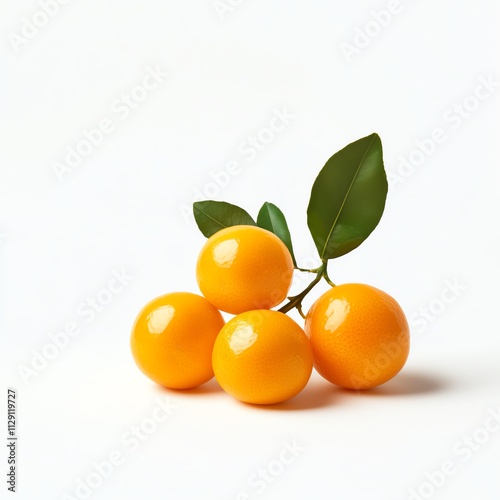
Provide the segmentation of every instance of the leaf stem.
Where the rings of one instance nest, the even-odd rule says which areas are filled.
[[[317,268],[312,270],[296,268],[297,269],[306,272],[316,273],[315,278],[311,282],[303,291],[298,294],[294,296],[289,297],[289,302],[283,306],[277,311],[284,313],[296,308],[302,317],[305,318],[305,316],[302,310],[302,301],[306,296],[321,280],[323,277],[331,286],[335,286],[331,281],[328,276],[327,271],[328,259],[322,259],[322,265]]]
[[[295,266],[294,269],[303,272],[313,273],[317,274],[320,271],[321,267],[321,266],[317,268],[313,269],[308,269],[302,268]]]
[[[303,319],[306,319],[306,315],[304,313],[302,309],[302,305],[300,303],[298,306],[297,304],[297,309],[300,315]]]
[[[328,274],[327,270],[326,265],[323,273],[323,277],[328,284],[332,287],[334,287],[336,286],[335,283],[332,282],[328,275]]]

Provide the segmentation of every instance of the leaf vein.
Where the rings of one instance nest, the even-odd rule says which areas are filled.
[[[348,189],[345,195],[339,210],[325,241],[321,254],[321,258],[323,258],[331,236],[340,216],[351,191],[355,181],[358,175],[362,165],[377,135],[374,135],[363,156],[358,166]]]

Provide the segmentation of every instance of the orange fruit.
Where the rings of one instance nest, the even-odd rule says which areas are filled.
[[[281,303],[286,297],[291,284],[294,267],[290,253],[284,243],[275,235],[269,231],[253,226],[238,225],[223,229],[211,236],[204,245],[199,255],[196,272],[199,287],[204,296],[219,309],[234,314],[257,309],[269,309]]]
[[[345,284],[334,287],[319,298],[313,305],[307,315],[305,326],[306,333],[310,339],[313,351],[315,368],[326,379],[332,383],[348,389],[368,389],[384,383],[396,375],[403,368],[409,353],[409,328],[405,315],[398,303],[388,294],[374,287],[363,284]]]
[[[218,334],[225,322],[218,310],[203,297],[188,292],[176,292],[167,294],[154,299],[141,310],[132,329],[131,340],[131,349],[135,362],[144,374],[152,380],[166,387],[177,389],[189,389],[204,383],[214,376],[211,362],[213,345]]]
[[[256,404],[273,404],[283,402],[298,394],[306,385],[311,375],[313,359],[310,343],[301,327],[285,314],[276,311],[264,310],[254,310],[237,315],[223,327],[216,340],[213,352],[213,366],[216,379],[223,389],[232,396],[244,402]]]

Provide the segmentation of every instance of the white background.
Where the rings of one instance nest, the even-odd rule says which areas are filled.
[[[372,12],[387,8],[387,1],[271,2],[248,0],[219,16],[211,0],[71,1],[18,47],[22,27],[41,9],[36,1],[1,1],[0,137],[1,383],[18,389],[19,470],[17,499],[76,498],[77,480],[84,480],[115,450],[124,458],[91,494],[93,499],[246,499],[319,498],[401,500],[410,498],[412,489],[438,499],[499,498],[500,432],[479,430],[500,404],[500,339],[498,323],[499,188],[497,87],[466,118],[453,120],[453,107],[473,95],[481,78],[500,80],[494,31],[499,25],[494,1],[403,1],[391,21],[348,61],[341,48],[373,19]],[[314,375],[305,391],[288,403],[268,408],[245,406],[223,393],[213,381],[195,391],[169,392],[148,381],[135,366],[129,351],[129,333],[137,311],[153,297],[174,290],[197,291],[193,267],[204,238],[183,211],[199,191],[241,205],[255,215],[264,200],[279,204],[289,220],[299,262],[309,264],[315,255],[304,217],[310,186],[328,157],[348,143],[375,131],[382,137],[387,172],[397,175],[401,156],[408,158],[419,141],[430,137],[436,128],[444,129],[446,140],[390,189],[385,215],[373,235],[356,251],[332,264],[331,275],[336,282],[365,282],[386,290],[398,299],[412,322],[413,349],[403,373],[380,389],[361,394],[341,391]],[[113,121],[114,129],[79,165],[59,180],[52,167],[105,117]],[[25,382],[18,371],[50,343],[49,335],[62,331],[68,322],[76,322],[82,332]],[[251,162],[241,143],[267,126],[274,111],[285,109],[295,117]],[[158,65],[170,74],[124,119],[115,104]],[[178,408],[134,450],[122,441],[123,435],[145,422],[166,395]],[[113,272],[124,269],[133,279],[93,318],[80,305],[106,288]],[[455,473],[439,488],[425,486],[426,474],[440,469],[445,460],[455,463]],[[229,161],[237,161],[238,171],[223,188],[212,185],[210,174],[225,169]],[[302,448],[293,462],[282,467],[277,462],[285,442],[295,441]],[[262,489],[255,486],[255,475],[270,466],[276,477]],[[440,302],[441,292],[455,281],[461,285],[450,304]],[[470,434],[483,442],[469,455],[461,441]],[[2,397],[2,436],[5,432],[6,395]],[[6,447],[2,444],[2,478],[7,470]],[[436,312],[429,321],[420,316],[429,305]],[[2,479],[1,497],[10,498]],[[297,291],[307,283],[304,278],[293,286]]]

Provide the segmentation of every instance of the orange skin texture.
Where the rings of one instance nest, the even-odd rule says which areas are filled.
[[[218,334],[225,323],[219,311],[202,296],[185,292],[176,292],[161,296],[148,303],[139,314],[132,329],[131,340],[131,349],[135,362],[144,374],[155,382],[166,387],[176,389],[189,389],[204,383],[214,376],[211,362],[213,345]]]
[[[240,225],[223,229],[211,236],[206,242],[199,255],[196,272],[199,287],[203,295],[220,310],[235,314],[258,309],[269,309],[278,305],[286,298],[291,285],[294,267],[290,253],[282,241],[271,232],[257,227]]]
[[[403,367],[408,357],[410,344],[409,327],[404,313],[398,303],[388,294],[374,287],[363,284],[345,284],[334,287],[323,295],[313,304],[306,317],[305,330],[310,339],[313,351],[315,368],[324,378],[332,383],[345,388],[358,390],[369,389],[384,383],[394,377]]]
[[[247,311],[232,318],[219,333],[214,346],[213,355],[213,367],[217,381],[226,392],[243,402],[264,405],[283,402],[297,395],[306,385],[311,375],[313,359],[310,343],[301,327],[285,314],[276,311],[264,310]]]

